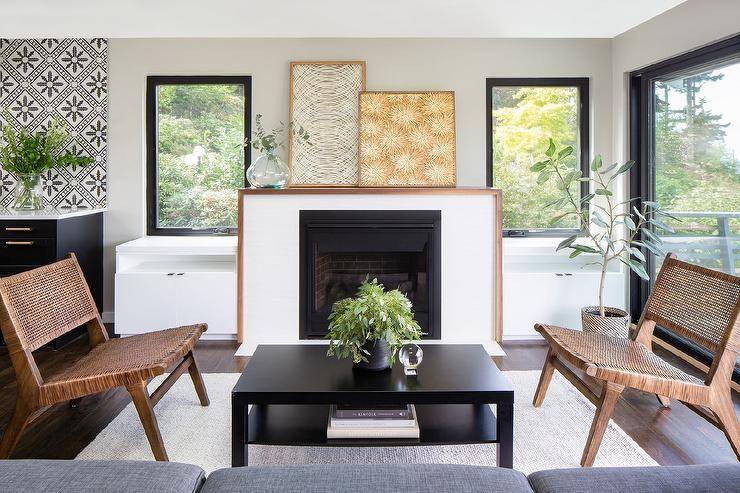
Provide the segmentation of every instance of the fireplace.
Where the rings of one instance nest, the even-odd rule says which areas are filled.
[[[327,332],[329,313],[334,302],[355,294],[360,284],[366,277],[375,278],[388,289],[398,288],[411,300],[416,321],[421,325],[424,338],[440,339],[440,272],[441,268],[440,239],[441,212],[437,210],[402,210],[398,211],[380,210],[301,210],[300,214],[299,293],[300,314],[299,319],[300,339],[323,338]]]

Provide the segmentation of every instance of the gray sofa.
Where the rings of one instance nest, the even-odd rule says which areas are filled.
[[[87,492],[106,493],[110,492],[145,493],[290,492],[379,492],[397,491],[407,493],[435,492],[578,493],[584,492],[623,493],[661,492],[682,493],[737,493],[740,489],[740,464],[725,464],[667,467],[566,469],[542,471],[526,476],[518,471],[482,466],[438,465],[331,465],[277,466],[221,469],[206,477],[202,468],[188,464],[127,461],[79,461],[12,460],[0,462],[0,490],[4,492]]]

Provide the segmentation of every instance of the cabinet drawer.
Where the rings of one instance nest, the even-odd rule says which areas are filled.
[[[48,238],[16,239],[2,238],[0,241],[0,265],[42,265],[50,263],[55,260],[55,245],[54,240]]]
[[[55,221],[41,220],[30,220],[26,221],[20,220],[5,220],[0,222],[0,238],[52,238],[56,236],[56,226]]]

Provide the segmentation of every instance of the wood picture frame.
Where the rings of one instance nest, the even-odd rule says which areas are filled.
[[[294,136],[288,136],[288,165],[290,169],[289,187],[357,187],[359,180],[359,93],[366,90],[366,61],[291,61],[290,66],[290,97],[289,122],[303,126],[311,137],[311,145],[296,144]],[[327,80],[333,77],[337,79],[334,87],[327,87]],[[311,77],[321,79],[312,82]],[[357,123],[348,126],[348,121]]]

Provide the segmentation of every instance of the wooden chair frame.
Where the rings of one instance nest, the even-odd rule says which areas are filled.
[[[542,334],[550,345],[532,404],[537,408],[542,404],[554,371],[557,370],[597,407],[581,460],[581,465],[585,467],[592,465],[616,403],[622,391],[628,387],[657,395],[662,404],[667,406],[670,398],[677,399],[705,419],[723,431],[738,459],[740,460],[740,427],[736,416],[731,393],[731,381],[737,354],[740,349],[740,301],[736,301],[729,322],[715,351],[713,362],[703,383],[675,380],[640,372],[623,370],[596,364],[585,355],[568,347],[557,335],[557,331],[568,330],[542,324],[535,324],[536,330]],[[672,324],[649,310],[649,300],[630,339],[652,352],[651,342],[656,322],[663,326]],[[667,270],[676,267],[696,272],[702,275],[740,285],[740,278],[683,262],[668,254],[656,281],[656,287]],[[566,366],[566,362],[581,370],[587,375],[601,381],[602,391],[600,396],[595,394],[578,375]]]
[[[173,334],[179,337],[180,343],[164,358],[153,358],[151,363],[132,369],[104,372],[100,374],[54,381],[45,381],[39,370],[32,353],[36,349],[56,337],[82,325],[86,326],[91,351],[103,349],[105,344],[115,344],[115,340],[110,341],[81,270],[74,254],[69,254],[65,260],[16,275],[0,279],[0,326],[6,341],[10,357],[17,378],[17,394],[14,412],[0,442],[0,459],[8,458],[27,426],[47,409],[58,402],[69,401],[74,406],[84,396],[124,385],[131,396],[156,460],[163,461],[168,460],[153,408],[181,375],[188,371],[202,406],[209,406],[209,398],[193,353],[192,347],[207,327],[203,324],[162,331],[161,334]],[[29,341],[20,313],[25,307],[15,307],[7,287],[13,282],[43,284],[45,276],[63,270],[76,284],[72,295],[84,308],[73,315],[74,319],[48,333]],[[171,373],[153,393],[149,394],[147,384],[150,379],[165,372],[168,368],[172,368]],[[58,311],[65,311],[64,300],[60,299]],[[127,342],[146,337],[146,335],[127,338]],[[59,285],[51,285],[50,292],[59,291]]]

